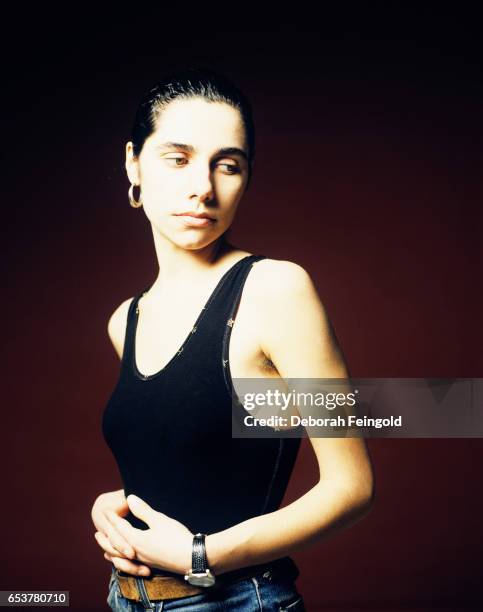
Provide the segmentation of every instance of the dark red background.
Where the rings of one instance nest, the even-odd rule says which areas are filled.
[[[119,363],[106,334],[107,320],[114,307],[154,279],[156,262],[149,225],[142,211],[129,207],[123,154],[138,99],[160,74],[195,59],[228,74],[246,93],[253,103],[257,128],[257,156],[253,183],[242,201],[231,235],[237,245],[252,252],[298,262],[312,274],[335,327],[353,377],[481,377],[480,218],[482,93],[475,25],[457,15],[433,28],[391,29],[396,17],[389,15],[384,34],[375,27],[332,28],[325,24],[317,33],[285,24],[258,31],[164,31],[162,37],[142,36],[127,18],[95,32],[92,24],[72,39],[69,28],[57,30],[57,45],[45,48],[45,31],[19,32],[16,46],[6,49],[2,122],[5,181],[3,185],[3,256],[5,285],[2,343],[4,352],[2,589],[70,589],[72,609],[104,610],[110,568],[94,538],[89,509],[99,493],[122,487],[114,461],[101,436],[101,413],[117,377]],[[302,572],[297,584],[310,610],[427,609],[433,604],[462,610],[483,601],[480,589],[483,443],[477,439],[400,440],[369,440],[376,476],[377,498],[372,514],[350,529],[294,556]],[[316,483],[316,462],[306,439],[284,503],[294,500]]]

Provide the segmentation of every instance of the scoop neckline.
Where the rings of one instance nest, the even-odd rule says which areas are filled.
[[[165,372],[168,368],[181,354],[193,335],[193,332],[202,320],[209,306],[218,293],[229,274],[243,262],[251,258],[256,257],[256,255],[252,254],[243,257],[226,270],[217,283],[202,308],[191,330],[185,338],[181,345],[175,353],[166,363],[162,368],[152,374],[145,375],[138,369],[136,359],[136,341],[139,316],[138,303],[140,299],[152,286],[151,285],[136,296],[133,301],[134,315],[134,321],[132,337],[131,364],[133,372],[138,379],[142,381],[147,381],[156,378]]]

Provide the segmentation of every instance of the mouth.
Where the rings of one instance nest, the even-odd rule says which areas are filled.
[[[214,224],[217,221],[213,218],[205,215],[194,216],[188,213],[181,214],[173,215],[179,219],[182,225],[189,227],[206,227]]]

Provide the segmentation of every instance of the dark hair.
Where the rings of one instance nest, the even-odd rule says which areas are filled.
[[[211,102],[222,102],[230,105],[240,112],[245,129],[248,148],[248,184],[251,178],[253,161],[255,156],[255,130],[251,106],[248,100],[236,86],[224,76],[206,67],[198,66],[181,70],[165,76],[151,87],[141,101],[136,113],[131,134],[131,140],[133,144],[133,152],[136,157],[140,154],[145,141],[154,131],[156,127],[156,121],[166,106],[172,101],[178,98],[185,99],[200,97]]]

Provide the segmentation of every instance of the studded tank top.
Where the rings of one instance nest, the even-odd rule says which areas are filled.
[[[232,383],[228,352],[231,331],[245,281],[252,266],[265,255],[249,255],[238,261],[222,276],[199,315],[194,326],[178,351],[161,370],[151,375],[142,375],[137,368],[135,349],[136,328],[138,319],[138,302],[147,289],[135,296],[129,306],[125,338],[119,378],[102,414],[103,435],[117,462],[126,496],[133,492],[155,509],[183,523],[194,533],[200,532],[208,534],[220,531],[253,517],[276,510],[282,501],[301,441],[298,437],[240,438],[232,436]],[[130,512],[125,518],[135,527],[147,530],[147,525]]]

